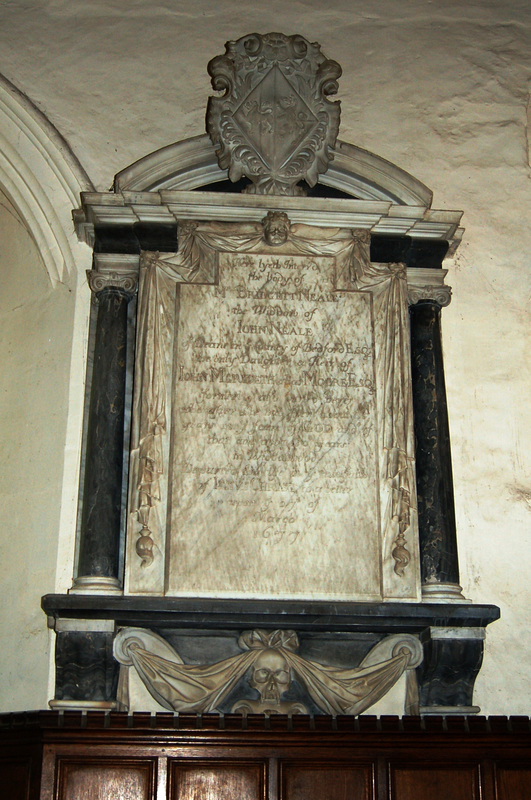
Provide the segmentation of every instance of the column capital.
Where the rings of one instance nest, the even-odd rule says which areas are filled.
[[[102,272],[95,270],[87,270],[87,277],[90,289],[96,295],[106,289],[113,289],[121,292],[131,298],[136,292],[138,281],[138,276],[136,273]]]
[[[102,253],[94,255],[94,269],[86,272],[90,289],[95,295],[106,289],[113,289],[123,293],[130,299],[136,292],[138,283],[139,263],[139,256],[130,254],[113,254]]]
[[[408,268],[407,272],[408,282],[408,295],[409,305],[411,306],[423,301],[427,301],[442,307],[448,306],[451,300],[451,287],[445,284],[444,281],[447,274],[447,270]]]

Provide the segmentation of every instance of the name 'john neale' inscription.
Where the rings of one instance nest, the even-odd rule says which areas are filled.
[[[370,294],[334,291],[334,260],[329,257],[242,255],[221,255],[219,286],[182,285],[175,364],[171,538],[179,567],[170,581],[172,591],[296,595],[320,590],[319,563],[336,582],[339,595],[348,594],[348,584],[356,583],[356,594],[377,594],[375,570],[365,566],[378,563],[377,464],[375,453],[376,412]],[[290,563],[290,587],[281,581],[286,558]],[[193,585],[187,585],[187,575],[193,575]],[[351,571],[345,574],[345,558]]]

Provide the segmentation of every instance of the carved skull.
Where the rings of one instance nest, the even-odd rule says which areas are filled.
[[[279,703],[281,695],[288,690],[292,680],[289,664],[283,655],[277,649],[266,649],[259,656],[254,664],[251,678],[249,682],[252,688],[258,689],[262,703],[275,704]]]

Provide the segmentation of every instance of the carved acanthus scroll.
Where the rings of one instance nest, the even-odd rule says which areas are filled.
[[[414,305],[420,302],[431,302],[436,304],[442,308],[450,305],[452,292],[451,287],[445,284],[444,281],[448,271],[446,270],[436,270],[425,268],[417,268],[409,270],[408,281],[408,297],[410,305]]]
[[[333,715],[343,714],[354,715],[360,714],[384,696],[406,670],[411,670],[422,662],[422,648],[417,638],[407,634],[390,636],[372,648],[359,667],[347,669],[324,665],[304,658],[297,654],[299,642],[295,631],[246,631],[237,642],[244,652],[213,664],[184,664],[178,654],[159,636],[145,629],[125,628],[115,638],[114,655],[121,664],[134,667],[151,695],[165,708],[185,712],[209,712],[217,709],[244,675],[251,670],[250,685],[259,692],[259,700],[242,699],[234,704],[233,710],[245,713],[304,713],[305,707],[300,703],[291,703],[281,699],[295,675],[302,683],[315,704],[325,713]]]

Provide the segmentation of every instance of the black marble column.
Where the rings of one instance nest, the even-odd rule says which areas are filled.
[[[77,575],[72,592],[116,592],[122,590],[119,572],[120,550],[120,531],[126,367],[127,308],[136,284],[136,275],[106,274],[93,271],[89,275],[89,282],[98,304],[93,370],[88,421],[81,527],[78,555]]]
[[[438,286],[437,299],[423,298],[410,307],[412,376],[412,383],[416,449],[416,462],[421,573],[424,597],[441,600],[462,599],[459,574],[449,431],[440,326],[441,298],[446,305],[450,300],[449,288]]]

